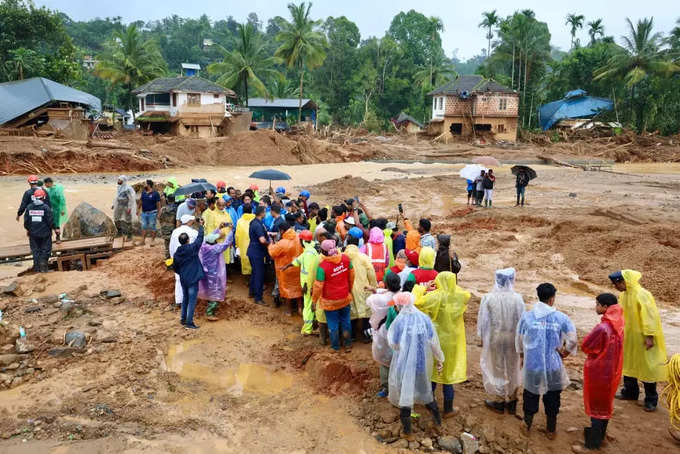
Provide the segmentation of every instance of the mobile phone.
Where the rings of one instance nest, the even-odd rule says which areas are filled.
[[[403,208],[402,203],[399,203],[398,206],[398,210],[400,214],[403,214]]]
[[[356,195],[355,194],[354,198],[357,203],[360,203],[359,197]]]

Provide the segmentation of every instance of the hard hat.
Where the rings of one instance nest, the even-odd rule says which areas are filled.
[[[302,190],[300,193],[300,197],[301,196],[308,198],[311,196],[310,192],[306,190]]]
[[[222,181],[217,181],[216,186],[218,188],[226,188],[226,182]]]
[[[46,192],[42,189],[38,189],[33,192],[33,197],[39,199],[44,199],[46,196]]]
[[[38,180],[39,180],[38,176],[34,175],[30,175],[27,180],[29,184],[37,184]]]
[[[360,228],[356,227],[351,227],[353,228],[349,229],[348,234],[353,237],[359,239],[363,238],[363,232]]]
[[[313,239],[313,235],[311,231],[307,230],[304,230],[299,233],[299,235],[300,239],[304,241],[312,241]]]
[[[281,186],[280,186],[276,188],[275,192],[278,194],[285,194],[286,192],[286,191],[285,187]]]

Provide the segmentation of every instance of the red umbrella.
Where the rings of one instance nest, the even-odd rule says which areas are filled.
[[[481,164],[488,167],[497,167],[501,166],[501,163],[495,158],[491,156],[480,156],[482,157],[477,157],[473,159],[473,162],[476,163]]]

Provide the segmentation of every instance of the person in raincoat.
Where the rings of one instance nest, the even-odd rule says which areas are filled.
[[[180,187],[175,177],[169,177],[165,186],[163,192],[167,202],[167,197],[171,195],[175,195],[175,193]],[[185,200],[186,196],[182,195],[179,196],[175,196],[175,202],[178,203]]]
[[[360,249],[360,252],[368,256],[371,264],[375,271],[376,279],[381,282],[388,267],[390,262],[389,255],[389,250],[385,242],[385,235],[382,229],[378,227],[373,227],[369,233],[368,243],[364,244]]]
[[[350,352],[352,340],[350,313],[350,304],[352,300],[352,290],[354,282],[354,270],[348,256],[339,252],[336,247],[336,242],[332,239],[326,239],[321,244],[322,255],[317,270],[312,296],[312,301],[325,311],[331,346],[336,352],[340,350],[340,336],[342,335],[346,352]]]
[[[190,243],[194,242],[198,234],[197,230],[192,227],[195,221],[195,217],[190,215],[183,215],[180,221],[181,225],[173,230],[170,236],[168,250],[170,258],[174,259],[174,255],[180,245],[179,240],[179,236],[183,233],[187,233]],[[179,274],[175,271],[175,301],[176,305],[181,306],[183,299],[183,292]]]
[[[521,385],[521,363],[520,356],[515,347],[515,335],[519,321],[525,310],[525,306],[522,296],[514,291],[515,273],[514,267],[495,271],[495,285],[491,292],[483,296],[480,304],[477,321],[477,332],[482,341],[482,351],[480,361],[483,383],[489,399],[484,401],[486,407],[503,414],[506,408],[509,414],[516,414],[516,409],[519,389]]]
[[[451,256],[450,247],[450,240],[451,236],[447,234],[440,234],[437,236],[438,246],[435,259],[434,270],[438,272],[449,271],[457,275],[460,271],[461,265],[455,252]]]
[[[395,261],[395,257],[394,244],[392,237],[393,234],[396,229],[396,223],[392,222],[387,222],[387,219],[381,218],[376,221],[376,226],[382,229],[385,238],[384,243],[388,249],[389,262],[388,266],[390,267],[394,266]]]
[[[397,274],[400,279],[400,287],[402,287],[408,278],[411,273],[415,268],[411,266],[411,264],[406,255],[405,250],[401,249],[396,255],[395,260],[395,264],[387,270],[383,279],[383,282],[386,282],[386,278],[391,274]]]
[[[204,227],[206,231],[211,232],[223,225],[225,230],[224,234],[220,236],[217,242],[222,243],[226,241],[228,237],[228,233],[233,232],[233,221],[226,209],[226,203],[223,198],[219,197],[215,199],[215,205],[213,209],[209,208],[203,212],[202,217],[204,221]],[[224,262],[225,264],[229,264],[233,263],[233,251],[232,251],[231,245],[223,250]]]
[[[408,258],[411,263],[415,265],[419,263],[419,256],[421,249],[420,238],[420,234],[418,230],[414,229],[412,225],[408,219],[404,219],[404,223],[406,228],[405,249]]]
[[[295,314],[298,299],[302,298],[302,291],[300,279],[299,270],[295,268],[287,268],[285,267],[296,259],[303,251],[297,235],[295,231],[289,224],[284,222],[280,226],[281,239],[275,243],[268,246],[269,256],[273,259],[276,272],[276,277],[278,282],[279,296],[286,299],[289,304],[290,315]]]
[[[44,178],[45,189],[49,197],[54,218],[54,224],[57,228],[61,228],[66,221],[67,217],[67,209],[63,186],[61,184],[55,183],[51,177]],[[57,233],[57,241],[60,241],[60,235]]]
[[[625,323],[624,341],[623,388],[616,397],[623,400],[637,400],[639,395],[639,387],[638,380],[643,382],[645,393],[644,410],[650,412],[655,411],[658,403],[657,382],[666,381],[667,375],[665,341],[658,309],[652,294],[640,285],[641,273],[633,270],[623,270],[612,273],[609,277],[616,289],[620,291],[619,302],[623,310]]]
[[[433,269],[435,260],[435,251],[429,247],[423,247],[418,257],[418,268],[412,271],[407,280],[415,282],[417,284],[425,284],[435,279],[438,273]],[[408,258],[408,251],[407,256]]]
[[[554,308],[557,289],[550,283],[542,283],[537,287],[538,301],[530,311],[524,312],[518,325],[515,341],[517,351],[524,355],[523,378],[524,387],[523,398],[523,410],[524,414],[521,431],[528,436],[534,417],[539,408],[539,400],[542,394],[547,421],[546,433],[547,439],[554,440],[556,436],[557,416],[559,412],[561,392],[571,383],[562,360],[577,350],[577,337],[575,328],[568,316]]]
[[[217,319],[214,316],[220,302],[224,301],[226,290],[226,266],[224,258],[224,252],[233,244],[233,233],[227,229],[226,222],[215,228],[211,234],[207,235],[199,251],[199,258],[203,267],[204,277],[199,281],[198,294],[198,298],[209,301],[206,311],[207,319],[213,321]]]
[[[379,365],[379,369],[380,383],[381,387],[377,394],[378,397],[387,397],[388,393],[389,366],[392,358],[392,352],[387,341],[387,329],[390,327],[386,324],[391,301],[396,293],[400,291],[401,287],[400,280],[397,274],[393,273],[385,277],[386,289],[377,289],[375,293],[371,295],[367,298],[366,303],[371,310],[371,316],[369,320],[372,331],[372,352],[373,358]]]
[[[418,284],[413,290],[416,307],[431,318],[435,327],[445,358],[443,370],[434,372],[432,376],[432,389],[434,394],[437,382],[443,385],[444,405],[444,418],[455,416],[459,411],[453,407],[454,395],[454,384],[462,383],[467,380],[466,339],[463,315],[467,309],[470,293],[457,285],[455,273],[444,272],[437,275],[434,284],[435,290],[426,293],[426,287]]]
[[[306,335],[311,335],[313,330],[313,324],[316,317],[319,324],[319,332],[322,345],[326,345],[328,333],[326,323],[325,315],[319,308],[315,311],[313,306],[312,297],[312,291],[319,262],[319,254],[315,246],[312,232],[308,230],[304,230],[298,234],[303,252],[296,257],[293,261],[285,266],[281,271],[285,271],[290,267],[295,267],[299,268],[299,277],[303,298],[303,325],[301,330],[301,334]]]
[[[398,314],[388,329],[387,336],[389,345],[393,352],[389,374],[389,392],[388,396],[390,403],[400,408],[400,418],[403,429],[402,437],[410,441],[415,440],[411,426],[411,410],[415,404],[423,404],[431,413],[437,426],[441,426],[441,416],[436,402],[433,395],[430,378],[433,373],[433,364],[436,360],[438,374],[443,370],[445,357],[440,345],[438,336],[430,318],[414,306],[414,297],[411,293],[401,292],[393,296],[394,305],[402,306]]]
[[[605,437],[608,423],[614,409],[614,398],[622,375],[623,361],[623,348],[624,326],[623,311],[615,296],[609,293],[604,293],[597,296],[595,307],[596,312],[602,316],[601,321],[582,341],[581,349],[587,356],[583,371],[583,391],[585,412],[591,419],[591,426],[584,429],[585,448],[579,445],[572,446],[572,451],[578,454],[586,453],[588,449],[599,449]]]
[[[365,343],[371,342],[371,338],[369,332],[369,318],[371,314],[370,308],[367,306],[366,301],[368,294],[366,288],[377,288],[377,283],[376,274],[369,257],[360,251],[358,247],[358,239],[350,235],[347,235],[347,245],[344,252],[350,259],[355,276],[354,283],[352,289],[352,299],[350,316],[353,325],[352,329],[355,337]],[[382,237],[382,232],[378,230],[378,232]]]
[[[252,270],[249,259],[247,255],[248,247],[250,242],[249,231],[250,223],[256,216],[251,212],[253,208],[249,205],[243,205],[244,210],[242,215],[238,221],[235,232],[235,243],[239,253],[240,258],[242,275],[250,275]]]
[[[132,225],[136,210],[136,195],[134,189],[128,183],[128,178],[124,175],[119,175],[117,182],[117,191],[112,206],[114,223],[121,234],[126,235],[128,239],[132,240]]]

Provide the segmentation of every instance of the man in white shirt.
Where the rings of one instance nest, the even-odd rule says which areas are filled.
[[[198,235],[198,231],[191,227],[195,221],[195,217],[188,214],[183,214],[180,219],[181,225],[175,229],[173,231],[170,238],[169,249],[170,258],[174,258],[174,255],[180,245],[179,241],[179,237],[182,233],[186,233],[189,237],[189,244],[193,243]],[[179,274],[175,273],[175,302],[179,307],[182,303],[183,297],[183,292],[181,287]]]

